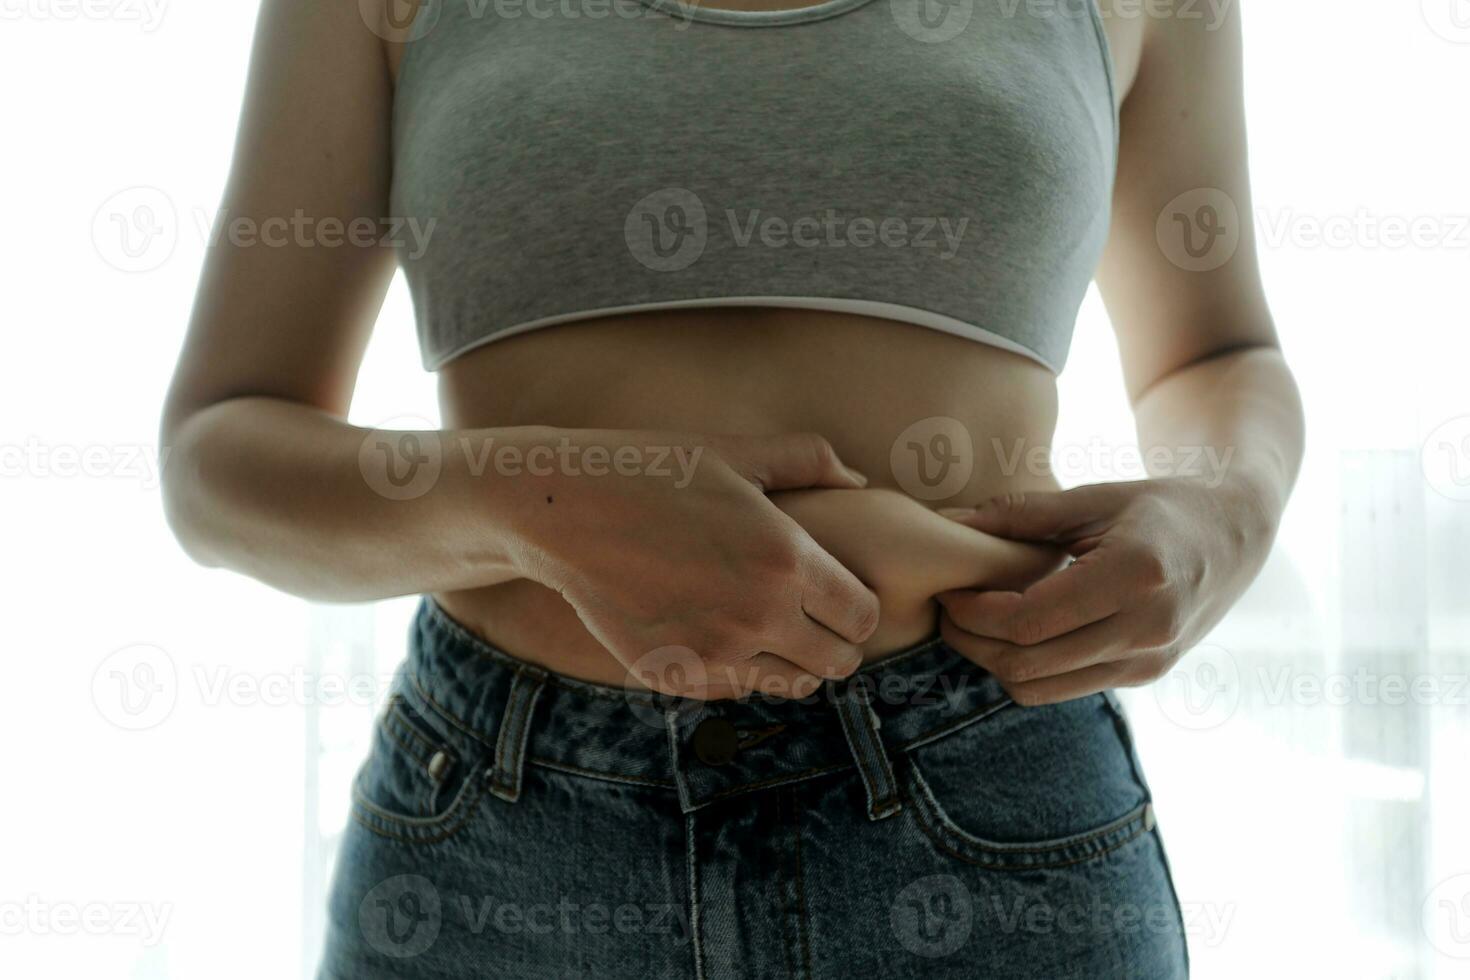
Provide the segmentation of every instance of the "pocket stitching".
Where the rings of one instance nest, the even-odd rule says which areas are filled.
[[[1000,871],[1033,870],[1064,867],[1096,859],[1133,841],[1148,831],[1148,813],[1152,803],[1146,800],[1128,813],[1094,830],[1046,842],[1011,845],[986,841],[959,828],[945,813],[910,759],[903,787],[905,800],[910,804],[920,829],[944,852],[969,864]],[[1111,835],[1117,835],[1117,839],[1100,846],[1096,842]],[[1049,854],[1057,854],[1058,860],[1035,860]],[[1064,860],[1060,855],[1077,854]]]
[[[437,843],[448,839],[460,831],[467,824],[488,791],[487,778],[483,775],[479,778],[469,778],[444,813],[435,817],[417,818],[394,814],[376,805],[363,794],[355,780],[352,792],[352,811],[354,819],[369,830],[381,836],[408,843]]]

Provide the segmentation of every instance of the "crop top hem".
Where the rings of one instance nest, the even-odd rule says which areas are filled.
[[[480,347],[508,337],[562,324],[606,316],[663,310],[722,307],[765,307],[819,310],[862,315],[908,323],[999,348],[1026,357],[1059,375],[1059,368],[1037,352],[1007,337],[946,315],[914,307],[878,301],[806,296],[735,296],[661,301],[600,308],[553,315],[524,322],[485,336],[477,337],[435,357],[424,357],[424,368],[429,371],[436,371],[452,361]]]

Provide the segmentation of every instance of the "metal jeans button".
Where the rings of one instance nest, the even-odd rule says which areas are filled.
[[[695,754],[705,764],[711,766],[721,766],[729,764],[735,757],[739,749],[739,740],[737,730],[731,722],[723,718],[708,718],[698,724],[693,733],[692,742]]]

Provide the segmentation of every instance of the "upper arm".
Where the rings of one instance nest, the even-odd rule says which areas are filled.
[[[1097,278],[1118,338],[1128,390],[1135,399],[1156,381],[1180,367],[1229,350],[1277,343],[1264,295],[1255,251],[1242,90],[1242,48],[1239,4],[1229,4],[1220,17],[1161,17],[1148,20],[1136,76],[1122,107],[1118,171],[1114,193],[1112,227]]]
[[[165,432],[196,410],[236,396],[267,396],[302,402],[338,414],[345,413],[366,343],[394,268],[392,248],[364,242],[381,240],[389,207],[392,88],[382,40],[365,22],[356,0],[263,0],[235,153],[212,244],[208,247],[190,325],[165,408]],[[356,237],[347,233],[358,220]]]

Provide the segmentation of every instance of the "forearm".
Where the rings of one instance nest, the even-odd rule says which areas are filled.
[[[483,586],[519,577],[519,518],[535,490],[517,478],[498,476],[487,463],[486,446],[522,442],[544,434],[532,429],[474,430],[419,434],[421,481],[396,486],[386,478],[397,435],[358,428],[308,406],[275,398],[230,399],[195,412],[165,431],[164,501],[169,521],[185,550],[202,564],[229,568],[301,597],[332,601],[364,601],[419,592]]]
[[[1196,478],[1211,486],[1225,489],[1246,509],[1235,515],[1240,520],[1258,522],[1255,530],[1273,537],[1301,464],[1304,438],[1303,412],[1295,381],[1278,348],[1263,346],[1243,349],[1191,364],[1162,378],[1136,399],[1134,406],[1139,440],[1150,476]]]

